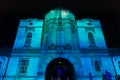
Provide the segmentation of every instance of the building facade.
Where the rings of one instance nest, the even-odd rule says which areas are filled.
[[[100,25],[100,20],[87,19],[75,20],[75,16],[68,10],[60,8],[56,8],[56,9],[50,11],[45,15],[45,19],[41,20],[42,19],[24,19],[20,20],[16,37],[12,51],[10,56],[1,56],[0,59],[0,80],[114,80],[118,79],[116,77],[120,75],[120,56],[116,56],[112,57],[109,54],[108,48],[107,48],[102,30],[101,23]]]

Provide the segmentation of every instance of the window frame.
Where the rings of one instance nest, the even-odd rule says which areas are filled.
[[[120,59],[118,62],[118,67],[120,70]]]
[[[101,70],[100,62],[98,60],[94,60],[94,65],[95,71],[100,72]]]
[[[20,58],[19,61],[19,65],[18,74],[21,75],[25,75],[27,73],[29,62],[28,58]],[[23,69],[24,71],[22,71]],[[24,69],[25,69],[26,70],[24,70]]]
[[[0,61],[0,70],[2,67],[2,61]]]
[[[32,36],[32,32],[27,32],[25,39],[24,47],[31,47]]]
[[[88,32],[88,36],[89,46],[91,47],[95,47],[96,46],[94,36],[92,32]]]
[[[103,68],[102,63],[100,57],[94,57],[91,59],[92,65],[92,67],[95,74],[101,74],[103,72]],[[94,62],[97,61],[99,62],[100,70],[101,71],[96,71]]]

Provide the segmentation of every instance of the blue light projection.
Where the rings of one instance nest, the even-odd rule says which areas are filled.
[[[112,75],[116,75],[115,70],[113,67],[113,64],[110,57],[109,58],[108,52],[104,52],[102,53],[96,50],[95,50],[91,52],[88,50],[97,49],[105,49],[107,48],[104,37],[99,20],[87,19],[75,20],[75,16],[68,10],[60,8],[59,8],[52,10],[45,15],[45,20],[33,19],[28,19],[20,20],[18,30],[14,44],[13,49],[13,50],[16,49],[16,51],[12,51],[10,59],[8,65],[6,69],[5,78],[3,78],[7,80],[11,80],[14,78],[17,79],[28,80],[32,80],[36,79],[41,80],[45,80],[45,73],[49,63],[54,59],[58,58],[62,58],[67,60],[72,64],[75,71],[76,72],[72,74],[72,72],[69,69],[70,65],[62,65],[68,68],[68,70],[64,71],[63,70],[64,67],[60,68],[57,68],[56,71],[57,76],[61,77],[61,75],[65,72],[69,71],[71,74],[69,74],[68,72],[66,76],[67,80],[70,80],[72,75],[75,75],[74,79],[71,80],[75,80],[81,80],[81,78],[85,80],[91,79],[98,80],[102,80],[103,76],[102,75],[106,73],[104,70],[108,70],[111,75],[113,80],[116,77]],[[23,75],[19,75],[19,70],[20,62],[19,62],[21,58],[25,58],[29,60],[29,63],[27,64],[26,73]],[[29,39],[26,39],[27,32],[31,32],[32,37],[31,38],[31,42],[29,43]],[[95,60],[99,62],[100,63],[99,70],[96,69],[98,68],[94,66],[94,62]],[[94,37],[94,45],[96,46],[90,46],[93,42],[91,38],[92,37],[87,34],[91,32],[93,39]],[[116,68],[117,66],[117,72],[119,72],[119,70],[116,62],[116,57],[113,61],[115,65]],[[25,45],[25,40],[28,40],[26,43],[31,45],[28,47],[23,46]],[[61,64],[63,63],[59,60],[57,64],[61,65]],[[8,78],[7,76],[13,77],[12,78]],[[107,65],[111,65],[112,66],[107,66]],[[1,77],[1,73],[0,71],[0,75]],[[36,51],[39,50],[39,52]]]

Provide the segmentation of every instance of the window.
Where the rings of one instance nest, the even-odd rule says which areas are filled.
[[[97,71],[101,71],[100,65],[98,61],[96,59],[94,62],[95,70]]]
[[[59,46],[63,46],[64,44],[64,31],[57,31],[57,45]]]
[[[120,70],[120,61],[118,61],[118,66]]]
[[[30,32],[28,33],[27,34],[25,42],[25,46],[24,44],[25,47],[30,47],[31,45],[32,33]]]
[[[0,60],[0,70],[2,66],[2,62]]]
[[[119,65],[119,70],[120,68],[120,63]]]
[[[120,61],[118,61],[118,64],[120,64]]]
[[[19,73],[21,74],[25,74],[27,70],[28,62],[28,60],[26,59],[22,59],[20,60],[19,61]]]
[[[32,21],[31,23],[30,21],[30,25],[33,25]]]
[[[89,32],[88,34],[88,38],[90,46],[91,47],[95,47],[95,43],[93,34]]]
[[[92,25],[91,21],[90,23],[89,21],[88,25]]]

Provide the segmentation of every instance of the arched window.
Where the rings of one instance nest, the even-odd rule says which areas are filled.
[[[0,70],[2,66],[2,62],[0,60]]]
[[[32,33],[30,32],[28,33],[27,33],[25,42],[24,47],[30,47],[31,45]]]
[[[101,71],[100,65],[98,61],[96,59],[94,62],[95,70],[97,71]]]
[[[88,34],[88,38],[90,47],[95,47],[95,43],[93,34],[90,32]]]

